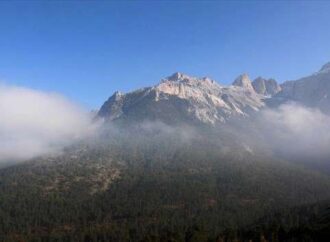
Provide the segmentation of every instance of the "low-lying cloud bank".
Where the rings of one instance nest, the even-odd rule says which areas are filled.
[[[42,155],[60,152],[64,147],[72,144],[77,141],[95,138],[101,142],[113,140],[115,143],[124,140],[124,146],[131,147],[129,143],[143,143],[148,144],[151,140],[153,145],[161,147],[163,152],[188,144],[197,139],[202,139],[212,144],[217,144],[220,148],[227,147],[233,149],[237,148],[236,144],[242,144],[262,150],[267,149],[273,150],[275,155],[280,154],[301,157],[330,157],[330,117],[318,110],[291,103],[282,105],[277,108],[267,108],[263,110],[250,122],[246,120],[241,122],[237,125],[228,124],[224,127],[214,130],[210,133],[200,132],[194,127],[184,124],[177,126],[172,126],[159,122],[143,122],[135,125],[129,129],[116,127],[110,124],[100,129],[100,124],[93,121],[92,114],[58,94],[42,92],[26,88],[1,85],[0,90],[0,165],[7,162],[25,160]],[[166,146],[167,142],[171,144]]]
[[[96,126],[92,124],[92,118],[88,113],[78,106],[61,96],[53,93],[47,93],[26,88],[2,85],[0,89],[0,162],[8,162],[29,159],[40,155],[52,153],[60,151],[64,146],[69,145],[80,139],[88,137],[94,133]]]
[[[284,104],[275,109],[266,109],[262,111],[257,123],[256,126],[261,128],[261,131],[269,144],[277,151],[295,156],[303,156],[324,157],[330,155],[330,117],[319,110],[315,108],[310,108],[294,103],[287,103],[289,104]]]
[[[152,145],[164,148],[165,152],[171,150],[172,146],[183,147],[193,144],[198,144],[197,149],[205,149],[205,145],[213,147],[215,151],[227,153],[243,153],[246,151],[250,153],[265,153],[290,159],[294,159],[304,161],[308,159],[311,161],[330,157],[330,116],[320,111],[319,109],[307,107],[297,103],[291,102],[283,104],[276,108],[265,108],[249,119],[232,120],[225,124],[200,128],[183,123],[179,124],[171,125],[156,121],[146,121],[139,123],[133,123],[130,128],[119,128],[115,126],[108,125],[107,134],[106,140],[123,140],[123,146],[128,146],[134,142],[142,145],[152,143]]]

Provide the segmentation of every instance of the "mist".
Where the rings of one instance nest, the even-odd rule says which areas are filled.
[[[249,119],[226,123],[215,127],[203,128],[183,123],[179,124],[167,124],[160,121],[147,121],[132,123],[127,127],[107,122],[101,127],[101,121],[96,122],[93,118],[91,113],[59,94],[39,91],[23,87],[0,85],[0,164],[15,161],[27,160],[38,156],[61,153],[62,149],[79,141],[90,141],[94,139],[93,143],[125,146],[128,151],[136,148],[152,150],[159,153],[173,152],[186,146],[197,145],[201,150],[203,146],[215,147],[218,152],[235,152],[239,151],[253,153],[260,151],[271,150],[274,155],[284,155],[294,157],[329,157],[330,137],[330,117],[319,110],[314,108],[310,108],[294,103],[283,104],[276,108],[265,108]]]
[[[290,103],[284,104],[274,109],[267,108],[262,111],[261,112],[256,121],[256,128],[259,128],[265,140],[272,148],[276,152],[289,155],[293,157],[304,157],[304,156],[317,158],[330,156],[329,146],[330,148],[330,117],[316,108],[314,108],[303,106],[297,103],[292,102]]]
[[[213,146],[214,151],[219,153],[249,155],[267,154],[273,157],[283,158],[289,160],[308,162],[312,163],[318,160],[327,160],[330,155],[330,116],[321,111],[317,108],[308,107],[295,102],[288,102],[273,108],[266,107],[248,118],[227,121],[227,123],[208,127],[204,125],[199,126],[186,124],[185,123],[167,124],[157,121],[151,121],[133,124],[134,129],[120,129],[116,132],[122,136],[126,136],[125,142],[130,143],[133,138],[138,143],[149,143],[153,145],[157,145],[162,148],[176,146],[180,148],[193,145],[197,149],[208,149]],[[164,147],[164,143],[169,144]]]
[[[82,139],[90,137],[96,131],[96,125],[92,123],[92,118],[90,114],[79,106],[60,95],[53,93],[49,93],[21,87],[14,86],[0,85],[0,111],[1,115],[0,124],[0,163],[16,161],[20,161],[30,159],[41,155],[58,153],[64,147]]]
[[[312,162],[318,159],[323,159],[330,156],[330,132],[330,117],[318,109],[304,106],[294,102],[290,102],[281,105],[275,108],[270,108],[266,107],[248,118],[230,120],[223,124],[211,125],[198,125],[181,122],[177,123],[165,123],[158,120],[132,121],[123,125],[119,122],[106,122],[102,129],[102,134],[99,138],[100,143],[106,143],[112,145],[118,145],[124,149],[129,153],[133,150],[140,150],[140,152],[169,153],[173,153],[190,147],[194,150],[207,150],[224,155],[230,155],[243,157],[247,155],[265,155],[272,157],[305,161],[308,159]]]

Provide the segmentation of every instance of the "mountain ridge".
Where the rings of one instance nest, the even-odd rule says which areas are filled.
[[[293,81],[287,81],[279,85],[275,79],[259,77],[252,81],[246,73],[239,76],[235,79],[231,85],[225,86],[210,78],[206,77],[199,78],[190,76],[183,73],[177,72],[163,79],[156,85],[139,89],[125,94],[124,93],[116,92],[102,105],[97,115],[105,120],[112,121],[123,119],[127,121],[146,120],[159,120],[166,123],[185,122],[201,123],[208,124],[225,123],[234,118],[244,118],[249,117],[265,107],[277,106],[288,101],[294,101],[306,106],[316,107],[328,113],[330,109],[330,80],[330,63],[326,63],[319,71],[309,76]]]
[[[158,119],[171,122],[170,118],[171,112],[179,111],[179,120],[198,122],[213,124],[218,122],[222,123],[233,117],[242,117],[249,116],[250,113],[257,110],[263,106],[260,95],[256,93],[252,90],[252,83],[249,87],[239,85],[223,86],[211,79],[206,77],[201,78],[193,77],[180,73],[174,73],[174,74],[162,80],[154,86],[141,89],[120,96],[116,93],[108,99],[106,103],[101,108],[98,115],[109,120],[114,120],[126,116],[133,118],[130,114],[134,107],[140,109],[140,112],[145,113],[146,117],[140,117],[137,119],[149,119],[153,120]],[[143,103],[145,108],[150,107],[149,111],[138,105]],[[157,112],[162,109],[168,108],[161,114]]]

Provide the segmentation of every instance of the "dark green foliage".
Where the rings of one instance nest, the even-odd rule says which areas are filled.
[[[206,140],[186,143],[172,136],[167,139],[142,140],[143,136],[129,142],[121,136],[109,143],[91,147],[85,146],[70,149],[63,155],[57,157],[37,159],[26,163],[0,169],[0,241],[174,241],[244,241],[250,237],[259,242],[262,235],[268,241],[281,241],[280,237],[300,233],[305,234],[313,239],[314,233],[328,233],[328,227],[317,226],[308,231],[313,224],[314,209],[303,218],[304,212],[286,209],[296,206],[316,202],[330,198],[330,180],[327,175],[312,171],[263,155],[252,154],[244,151],[226,153],[211,142]],[[289,212],[284,215],[272,215],[284,209]]]
[[[290,209],[284,209],[280,212],[267,214],[267,215],[251,226],[248,226],[242,229],[237,230],[234,237],[230,237],[227,233],[223,233],[218,237],[231,241],[235,240],[238,241],[263,241],[259,238],[264,238],[264,241],[275,242],[328,242],[330,237],[330,201],[326,201],[324,202],[320,202],[315,204],[302,206]]]

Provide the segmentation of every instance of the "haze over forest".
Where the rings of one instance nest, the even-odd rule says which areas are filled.
[[[321,1],[271,2],[256,1],[214,2],[195,1],[127,2],[36,2],[0,2],[0,30],[5,37],[0,40],[1,59],[0,68],[0,241],[64,241],[102,241],[241,242],[327,242],[330,235],[330,92],[329,20],[330,4]]]

